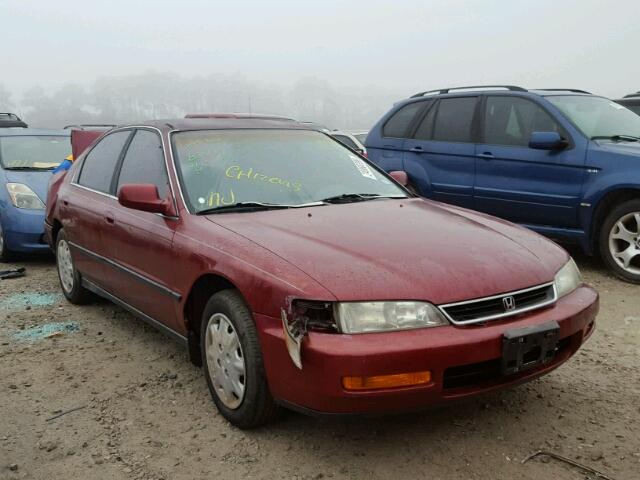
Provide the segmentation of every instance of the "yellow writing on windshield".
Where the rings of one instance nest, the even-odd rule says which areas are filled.
[[[207,202],[208,207],[216,207],[222,205],[231,205],[236,203],[235,195],[232,189],[230,188],[228,196],[226,196],[219,192],[210,192],[208,197]]]
[[[252,168],[245,170],[242,167],[234,165],[227,168],[225,172],[226,177],[237,180],[253,181],[266,183],[283,186],[297,192],[301,191],[302,185],[298,182],[294,182],[280,177],[267,175],[253,170]]]

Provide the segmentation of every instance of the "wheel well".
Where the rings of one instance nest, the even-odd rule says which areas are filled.
[[[640,189],[620,189],[607,193],[599,202],[596,208],[592,224],[592,241],[596,251],[602,225],[606,216],[611,209],[629,200],[640,198]]]
[[[212,295],[220,291],[228,289],[236,289],[235,285],[225,278],[221,276],[213,274],[205,274],[198,279],[191,288],[184,307],[184,317],[187,323],[190,360],[196,365],[201,366],[200,341],[200,331],[202,319],[202,315],[206,304]]]
[[[56,219],[53,223],[52,236],[52,243],[53,243],[52,247],[55,251],[55,246],[57,238],[59,232],[62,228],[62,226],[61,222]]]

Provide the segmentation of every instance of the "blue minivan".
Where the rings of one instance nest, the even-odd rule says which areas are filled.
[[[58,165],[71,153],[70,130],[45,130],[14,126],[6,129],[0,121],[0,261],[5,262],[11,260],[15,253],[43,253],[51,251],[44,237],[45,204],[48,185],[53,169]]]
[[[451,88],[420,93],[398,103],[376,123],[365,141],[369,159],[388,171],[406,171],[410,189],[426,197],[495,215],[523,225],[561,242],[578,243],[587,254],[599,252],[615,274],[629,282],[640,283],[640,117],[612,100],[576,89],[552,89],[530,90],[513,86]]]

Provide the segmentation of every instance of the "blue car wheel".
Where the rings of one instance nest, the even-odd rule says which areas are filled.
[[[1,225],[0,227],[0,262],[7,262],[11,261],[12,257],[12,252],[8,250],[5,240],[3,231]]]

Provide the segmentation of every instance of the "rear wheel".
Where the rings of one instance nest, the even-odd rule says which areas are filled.
[[[7,247],[5,240],[4,233],[0,225],[0,262],[8,262],[12,261],[13,257],[13,253]]]
[[[58,275],[63,293],[69,302],[76,304],[85,304],[92,300],[93,297],[91,293],[81,285],[81,278],[80,274],[75,268],[68,241],[63,229],[58,232],[56,239],[56,246],[55,250]]]
[[[632,200],[621,204],[614,208],[607,216],[602,227],[599,240],[601,254],[606,263],[619,278],[634,283],[640,283],[640,200]]]
[[[238,292],[231,290],[224,290],[213,295],[209,300],[203,312],[201,335],[201,347],[204,372],[213,400],[221,414],[231,423],[240,428],[254,428],[273,420],[281,410],[275,403],[268,388],[257,331],[250,311]]]

